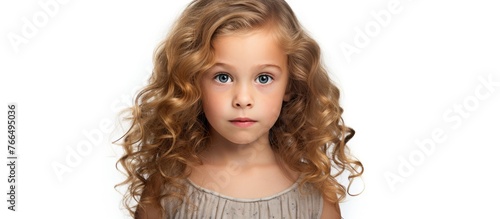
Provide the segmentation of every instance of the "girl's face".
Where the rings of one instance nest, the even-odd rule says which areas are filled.
[[[268,141],[269,131],[279,117],[282,102],[287,99],[285,93],[288,81],[287,56],[277,43],[271,32],[265,29],[261,29],[242,34],[234,34],[217,37],[213,42],[215,61],[215,65],[204,74],[201,83],[203,110],[210,125],[210,132],[213,138],[226,140],[235,144],[250,144],[256,142]]]

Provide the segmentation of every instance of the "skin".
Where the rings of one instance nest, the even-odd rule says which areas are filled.
[[[216,64],[203,75],[201,81],[203,111],[210,125],[210,149],[202,155],[203,165],[193,167],[190,180],[199,185],[224,195],[239,198],[259,198],[273,195],[284,190],[292,185],[298,178],[299,174],[279,165],[269,143],[269,131],[279,117],[282,103],[290,98],[286,92],[289,75],[287,67],[287,56],[276,41],[269,29],[263,28],[244,33],[216,37],[213,43]],[[337,204],[330,203],[324,199],[322,218],[340,218],[340,210]]]
[[[287,56],[275,42],[267,28],[243,33],[217,37],[213,42],[215,60],[216,64],[203,75],[201,83],[203,109],[210,126],[210,149],[202,155],[203,165],[193,168],[190,179],[200,185],[225,195],[241,198],[257,198],[273,195],[291,186],[298,176],[288,177],[290,173],[283,172],[275,158],[269,142],[269,131],[279,117],[282,104],[288,97],[286,90],[288,82]],[[243,119],[252,121],[243,123]],[[269,183],[269,179],[273,179],[273,183]]]
[[[279,117],[282,104],[285,98],[285,92],[288,81],[287,56],[274,42],[267,32],[262,30],[239,35],[220,36],[214,42],[216,64],[209,71],[205,73],[201,83],[203,110],[211,126],[210,130],[213,137],[213,145],[223,145],[229,150],[240,147],[257,147],[262,144],[268,144],[268,137],[269,131]],[[238,118],[247,118],[256,122],[248,122],[248,128],[245,123],[234,121]]]

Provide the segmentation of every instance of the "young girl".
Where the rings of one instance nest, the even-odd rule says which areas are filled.
[[[354,134],[353,130],[344,125],[341,115],[343,111],[339,104],[339,90],[330,80],[320,61],[320,50],[316,42],[305,33],[291,9],[284,0],[195,0],[186,8],[166,40],[156,49],[154,70],[148,85],[139,93],[131,110],[132,127],[124,136],[123,146],[125,154],[119,161],[126,171],[127,178],[122,184],[130,185],[124,201],[128,209],[135,218],[340,218],[339,202],[346,196],[347,189],[335,179],[347,169],[350,181],[363,173],[363,165],[349,155],[346,144]]]

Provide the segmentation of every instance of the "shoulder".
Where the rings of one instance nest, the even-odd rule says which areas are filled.
[[[171,208],[175,207],[179,203],[173,194],[179,194],[179,188],[175,187],[164,181],[157,175],[152,175],[147,181],[144,186],[142,193],[138,202],[134,217],[136,219],[158,219],[165,218],[165,214],[169,215]],[[182,184],[184,180],[182,179],[176,179],[176,184]],[[163,197],[166,193],[169,196]]]
[[[321,216],[320,218],[323,219],[341,219],[340,208],[338,203],[339,202],[335,203],[328,201],[323,195],[323,206]]]

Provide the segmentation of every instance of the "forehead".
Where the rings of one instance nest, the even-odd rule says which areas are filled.
[[[212,44],[214,51],[215,61],[218,62],[228,63],[235,62],[241,62],[259,64],[273,64],[285,67],[287,62],[287,55],[278,42],[278,41],[272,31],[265,29],[258,29],[254,30],[221,35],[216,37],[213,41]]]

